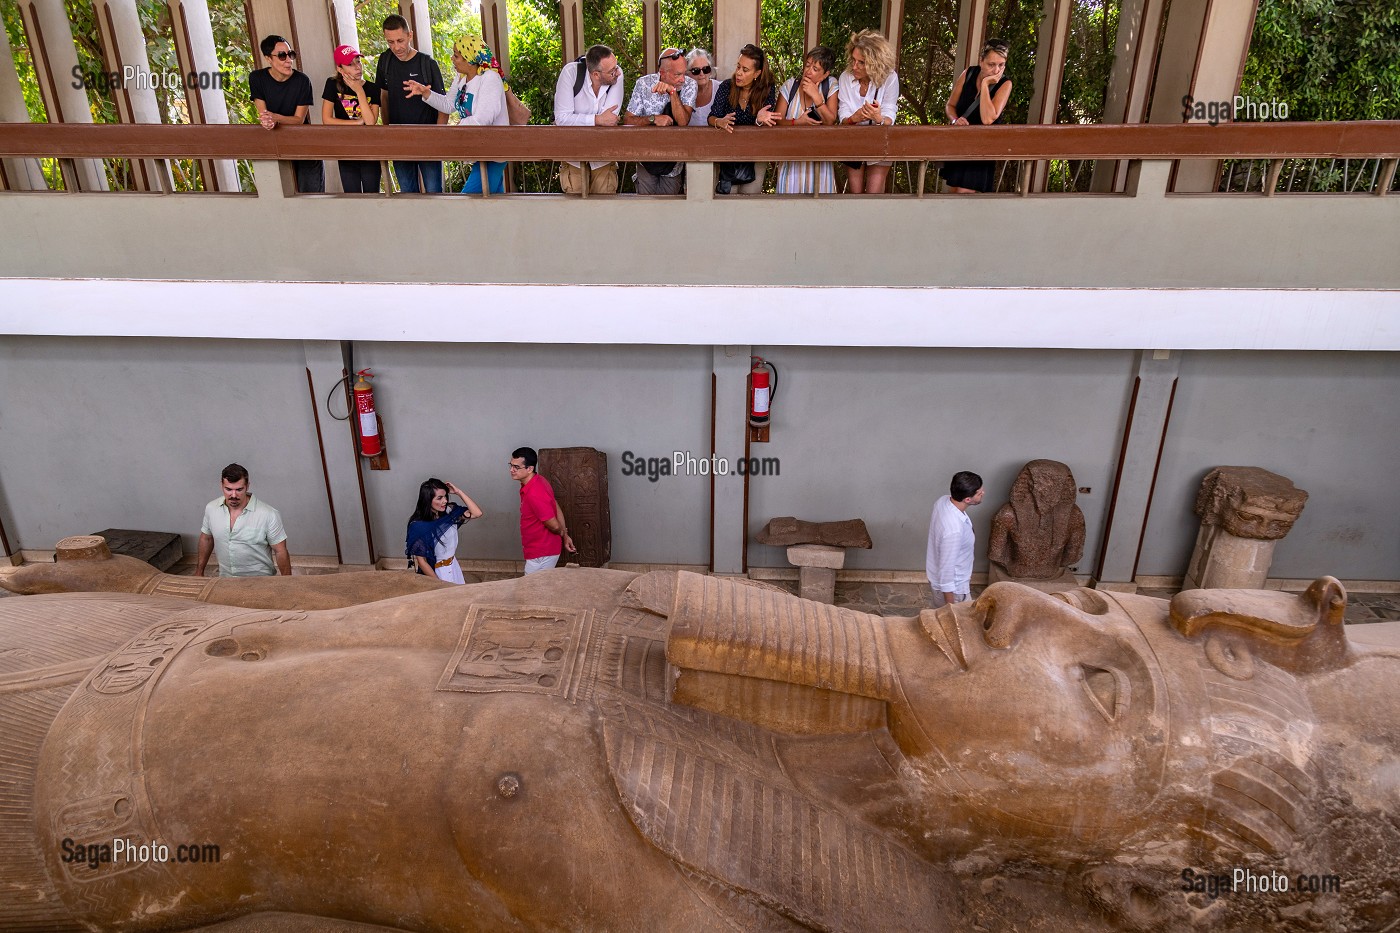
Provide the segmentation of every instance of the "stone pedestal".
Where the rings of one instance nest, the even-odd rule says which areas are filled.
[[[1237,537],[1218,525],[1201,525],[1182,589],[1222,588],[1237,589],[1264,589],[1276,541]]]
[[[836,571],[844,566],[845,548],[811,544],[789,546],[786,554],[790,563],[799,568],[799,597],[829,604],[834,603],[834,592]]]
[[[1005,581],[1015,582],[1035,589],[1045,593],[1056,593],[1076,588],[1081,585],[1077,580],[1074,574],[1067,570],[1063,571],[1059,576],[1048,579],[1033,579],[1013,576],[997,563],[989,563],[988,584]]]
[[[1258,467],[1216,467],[1207,474],[1198,493],[1195,511],[1202,523],[1184,582],[1184,589],[1218,588],[1239,589],[1263,589],[1268,574],[1276,541],[1286,535],[1302,511],[1308,494],[1297,488],[1287,478]]]

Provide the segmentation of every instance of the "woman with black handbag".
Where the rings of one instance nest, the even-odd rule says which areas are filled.
[[[748,43],[741,50],[733,76],[719,85],[708,119],[709,125],[732,133],[735,126],[774,126],[779,122],[776,110],[776,83],[768,64],[768,56],[762,48]],[[720,163],[716,194],[755,194],[761,192],[768,163]]]

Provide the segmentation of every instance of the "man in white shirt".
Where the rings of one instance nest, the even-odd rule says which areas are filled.
[[[216,552],[221,577],[291,575],[292,571],[286,536],[278,510],[260,501],[249,492],[250,479],[247,470],[237,463],[230,463],[221,473],[222,496],[211,501],[206,506],[199,539],[196,576],[204,576],[209,559]]]
[[[933,593],[933,608],[964,601],[969,598],[975,536],[970,519],[966,513],[969,507],[982,503],[984,495],[983,482],[980,476],[970,471],[960,471],[954,475],[950,484],[950,494],[939,498],[933,507],[926,550],[926,571]]]
[[[556,83],[554,102],[554,121],[556,126],[616,126],[620,122],[624,90],[623,73],[612,50],[604,45],[594,45],[579,59],[565,64]],[[614,194],[618,189],[618,164],[614,161],[590,162],[588,194]],[[584,185],[584,173],[579,163],[563,162],[559,165],[561,189],[567,194],[582,194]]]

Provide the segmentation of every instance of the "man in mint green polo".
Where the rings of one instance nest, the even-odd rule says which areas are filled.
[[[285,533],[279,511],[249,494],[249,476],[247,470],[237,463],[231,463],[221,472],[222,497],[211,501],[205,508],[198,549],[196,575],[203,577],[211,554],[216,552],[221,577],[292,575]]]

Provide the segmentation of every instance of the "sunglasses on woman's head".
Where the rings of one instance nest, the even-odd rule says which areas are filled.
[[[694,76],[705,74],[711,74],[713,70],[712,66],[707,65],[703,67],[692,67],[689,69],[689,73]]]

